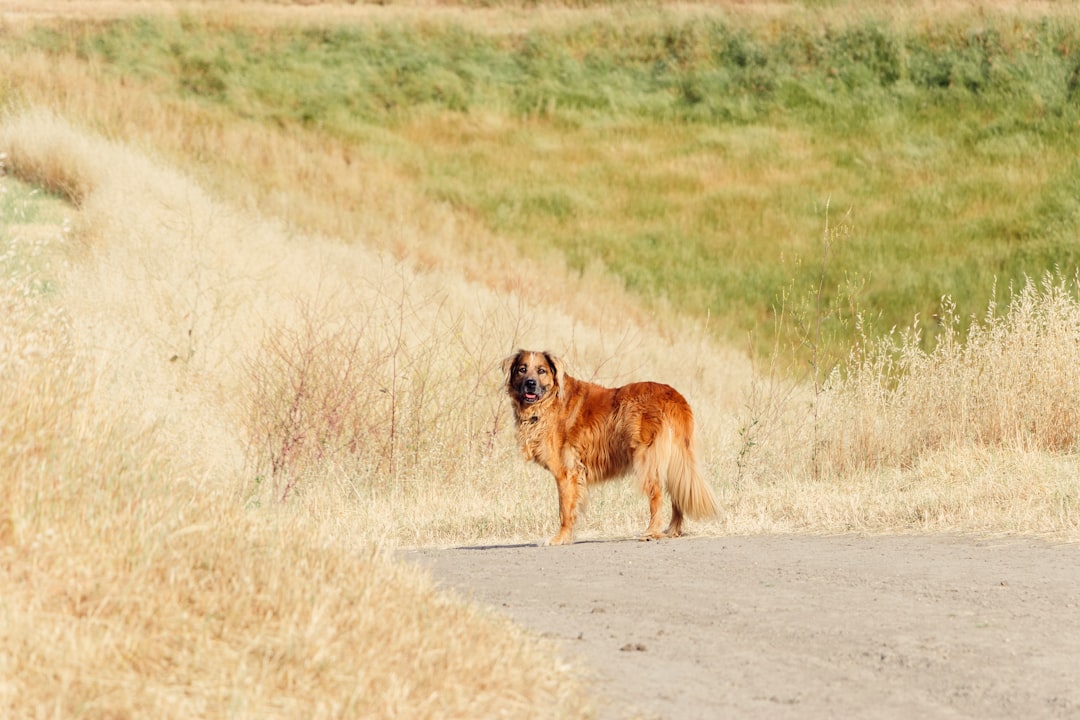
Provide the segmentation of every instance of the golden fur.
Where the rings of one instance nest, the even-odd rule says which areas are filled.
[[[649,501],[650,522],[642,537],[646,539],[680,536],[684,515],[695,519],[715,516],[717,509],[715,500],[694,459],[693,416],[689,404],[673,387],[653,382],[639,382],[612,389],[569,377],[561,360],[548,353],[522,350],[503,361],[507,390],[514,406],[518,440],[526,458],[550,470],[557,482],[561,527],[550,544],[572,543],[578,512],[589,484],[615,478],[633,471]],[[670,524],[661,532],[662,490],[665,486],[673,508]]]

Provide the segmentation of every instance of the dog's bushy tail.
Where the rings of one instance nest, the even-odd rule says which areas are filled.
[[[708,519],[718,514],[718,508],[714,494],[702,475],[695,457],[692,416],[688,414],[684,417],[669,418],[655,445],[657,463],[662,477],[666,477],[666,487],[673,504],[691,519]]]

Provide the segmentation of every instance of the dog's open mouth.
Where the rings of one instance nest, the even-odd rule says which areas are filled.
[[[539,400],[539,394],[533,393],[523,392],[522,397],[523,401],[527,404],[532,404]]]

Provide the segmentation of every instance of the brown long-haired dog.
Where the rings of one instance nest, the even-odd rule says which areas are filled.
[[[573,378],[566,373],[562,361],[548,353],[521,350],[503,361],[508,393],[513,403],[518,439],[525,456],[551,471],[557,483],[561,525],[550,544],[571,544],[579,509],[589,484],[619,477],[633,471],[649,501],[650,521],[642,539],[680,536],[684,517],[699,519],[716,515],[716,500],[699,471],[694,455],[692,408],[673,387],[653,382],[639,382],[612,389]],[[672,506],[670,525],[661,532],[662,487],[666,487]]]

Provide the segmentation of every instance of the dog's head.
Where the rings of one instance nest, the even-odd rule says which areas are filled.
[[[507,389],[510,396],[520,408],[536,404],[545,399],[553,390],[557,394],[564,375],[562,360],[546,352],[520,350],[503,361],[503,369],[507,379]]]

